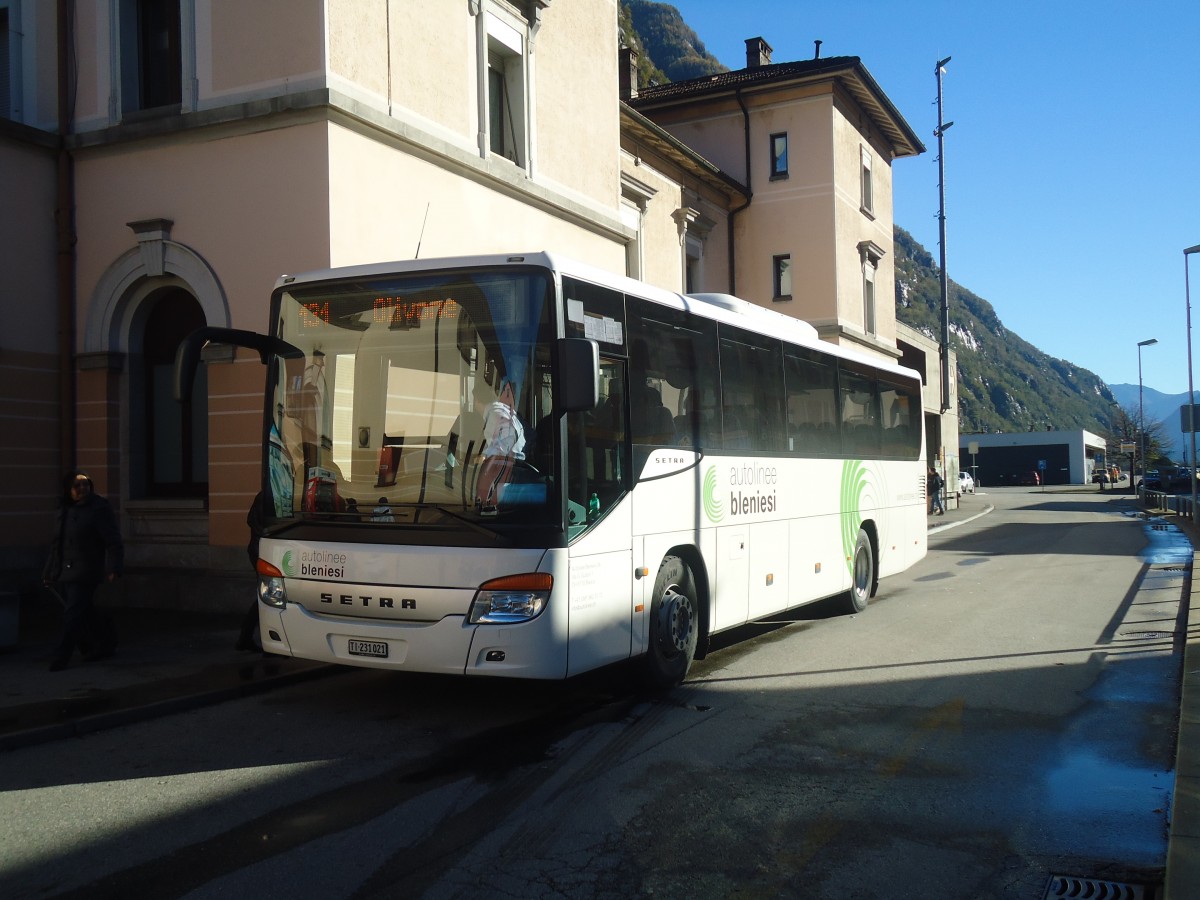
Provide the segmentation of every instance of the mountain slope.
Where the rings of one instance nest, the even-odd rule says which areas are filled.
[[[1115,397],[1101,379],[1092,372],[1046,354],[1006,329],[991,304],[951,280],[949,287],[951,345],[956,352],[961,433],[1081,428],[1098,433],[1105,433],[1112,418]],[[898,225],[895,229],[897,319],[936,340],[940,338],[940,295],[939,272],[930,253]]]
[[[628,12],[630,24],[637,37],[622,35],[627,45],[641,49],[643,59],[639,64],[639,83],[646,84],[680,81],[705,75],[729,71],[706,48],[694,31],[687,26],[678,10],[673,5],[647,0],[621,0],[621,19]],[[664,77],[658,78],[642,70],[644,64]]]

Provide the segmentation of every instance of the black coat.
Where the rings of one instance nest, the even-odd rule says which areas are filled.
[[[58,510],[55,525],[55,535],[44,573],[45,580],[62,582],[83,581],[102,582],[108,574],[121,574],[123,566],[123,544],[114,512],[106,499],[91,493],[80,503],[68,502]]]

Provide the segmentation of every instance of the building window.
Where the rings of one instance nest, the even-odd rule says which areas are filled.
[[[12,80],[9,43],[10,30],[9,25],[9,8],[0,6],[0,118],[8,119],[12,117],[11,84]]]
[[[182,71],[180,6],[178,0],[121,0],[119,19],[120,25],[120,42],[122,111],[126,113],[164,108],[177,112],[182,102]]]
[[[861,208],[863,212],[873,215],[874,211],[874,197],[872,173],[872,155],[866,147],[861,147]]]
[[[656,189],[640,181],[628,174],[621,173],[621,198],[620,213],[623,224],[627,226],[634,235],[626,244],[626,275],[641,280],[644,276],[645,215],[651,198],[657,193]]]
[[[866,334],[873,335],[877,334],[877,316],[875,278],[878,264],[886,252],[872,241],[866,240],[858,244],[863,274],[863,327]]]
[[[521,167],[525,167],[527,123],[525,41],[523,32],[488,12],[487,17],[487,110],[488,145],[491,154],[502,157]]]
[[[770,161],[770,180],[786,179],[788,175],[788,137],[786,133],[771,134],[770,141],[771,156]]]
[[[643,259],[643,213],[637,204],[623,199],[620,208],[622,222],[633,231],[635,236],[625,244],[625,254],[626,260],[625,273],[629,278],[642,279]]]
[[[874,263],[866,262],[863,268],[864,325],[864,329],[867,334],[876,334],[877,327],[876,322],[875,277],[875,267]]]
[[[21,43],[22,31],[20,18],[21,6],[17,4],[0,0],[0,119],[22,121],[21,99]]]
[[[777,301],[791,299],[792,289],[791,258],[789,253],[773,256],[773,299]]]

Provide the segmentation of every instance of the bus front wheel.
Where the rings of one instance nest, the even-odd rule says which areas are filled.
[[[654,689],[666,689],[678,685],[686,675],[697,646],[699,623],[695,586],[689,569],[680,557],[667,556],[660,566],[653,589],[649,623],[649,645],[644,660],[644,672],[647,684]]]
[[[851,567],[851,585],[847,595],[845,606],[846,612],[852,614],[865,611],[874,588],[875,580],[875,564],[873,547],[866,531],[859,529]]]

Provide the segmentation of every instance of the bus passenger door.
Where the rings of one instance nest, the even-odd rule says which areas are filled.
[[[600,357],[600,403],[594,411],[567,413],[566,457],[567,517],[569,539],[568,620],[569,637],[568,676],[611,662],[630,657],[633,625],[632,504],[629,492],[630,468],[624,362],[616,357]]]

